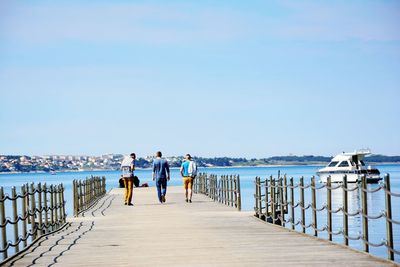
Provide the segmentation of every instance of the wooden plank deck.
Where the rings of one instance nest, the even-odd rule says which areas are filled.
[[[214,202],[202,195],[195,195],[191,204],[184,201],[182,187],[168,187],[167,202],[161,205],[157,202],[155,188],[144,188],[134,189],[134,206],[123,206],[122,189],[114,189],[99,201],[94,207],[79,218],[69,218],[71,224],[58,233],[43,239],[22,255],[7,264],[11,266],[134,266],[305,266],[391,266],[395,264],[344,247],[286,230],[263,222],[254,218],[250,212],[241,212]]]

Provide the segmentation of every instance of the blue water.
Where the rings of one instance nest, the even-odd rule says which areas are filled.
[[[254,206],[254,179],[257,175],[264,179],[272,174],[275,178],[280,170],[281,175],[286,174],[288,178],[293,176],[295,183],[298,183],[300,177],[304,175],[305,183],[309,183],[311,178],[321,166],[281,166],[277,167],[254,167],[232,168],[200,168],[200,172],[205,172],[218,175],[227,174],[239,174],[241,179],[242,207],[243,210],[252,211]],[[11,186],[16,186],[19,192],[21,185],[28,182],[54,184],[64,183],[65,189],[66,210],[68,216],[72,216],[72,181],[75,179],[84,179],[92,175],[97,176],[106,176],[107,190],[118,186],[118,181],[121,173],[117,171],[93,171],[91,172],[75,172],[57,173],[57,175],[52,175],[43,173],[37,174],[0,174],[0,186],[3,186],[6,193],[11,193]],[[378,219],[369,221],[369,234],[370,240],[374,243],[379,243],[386,235],[386,225],[384,219]],[[390,173],[392,192],[400,192],[400,164],[392,164],[390,165],[377,165],[381,173]],[[368,195],[368,206],[370,215],[375,215],[385,209],[385,199],[382,191]],[[361,219],[358,217],[349,217],[350,236],[357,236],[362,229],[361,224]],[[349,194],[349,212],[353,212],[360,207],[360,194],[356,191]],[[138,170],[134,173],[139,177],[141,183],[147,182],[150,186],[154,186],[151,176],[151,170]],[[392,197],[392,205],[393,219],[400,221],[400,198]],[[332,191],[333,209],[340,207],[342,203],[342,194],[340,190]],[[178,169],[172,169],[170,185],[181,185],[182,183]],[[394,224],[393,227],[395,249],[400,250],[400,227]],[[333,216],[333,230],[336,231],[340,230],[342,226],[342,217],[340,213]],[[326,201],[326,192],[324,189],[317,192],[317,207],[321,207]],[[382,247],[378,248],[370,247],[370,252],[375,255],[386,258],[386,249]],[[320,212],[318,215],[318,228],[322,228],[326,223],[326,212]],[[362,243],[359,241],[350,241],[351,246],[358,249],[362,249]],[[306,225],[312,222],[311,208],[306,213]],[[305,191],[305,201],[306,205],[310,202],[311,196],[310,191]],[[343,243],[343,238],[340,236],[334,236],[333,240],[338,243]],[[298,193],[296,190],[295,195],[295,202],[299,201]],[[300,213],[296,210],[296,222],[300,217]],[[323,238],[328,238],[324,232],[318,235]],[[380,185],[368,185],[369,189],[375,188]],[[313,234],[312,229],[308,229],[307,233]],[[396,261],[400,261],[400,257],[396,256]],[[299,225],[296,230],[301,231]],[[7,214],[9,214],[9,208],[7,208]]]

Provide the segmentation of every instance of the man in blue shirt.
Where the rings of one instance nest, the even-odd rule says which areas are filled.
[[[167,179],[169,182],[170,178],[170,172],[168,163],[166,159],[161,158],[162,154],[159,150],[156,154],[156,158],[153,162],[153,182],[155,179],[156,183],[157,191],[158,194],[158,198],[161,204],[162,203],[166,201],[165,195],[166,197],[167,183]]]
[[[185,194],[186,202],[188,202],[192,203],[192,192],[193,182],[195,175],[193,172],[193,166],[195,166],[195,165],[190,154],[186,154],[185,156],[185,160],[182,164],[180,170],[181,175],[183,180],[183,185],[185,190]]]

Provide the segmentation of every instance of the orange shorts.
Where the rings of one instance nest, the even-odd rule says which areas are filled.
[[[193,183],[192,184],[193,178],[189,177],[183,177],[183,181],[184,189],[192,189]]]

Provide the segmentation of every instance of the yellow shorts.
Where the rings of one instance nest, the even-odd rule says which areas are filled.
[[[193,178],[189,177],[183,177],[183,181],[184,189],[192,189],[193,183],[192,185]]]

